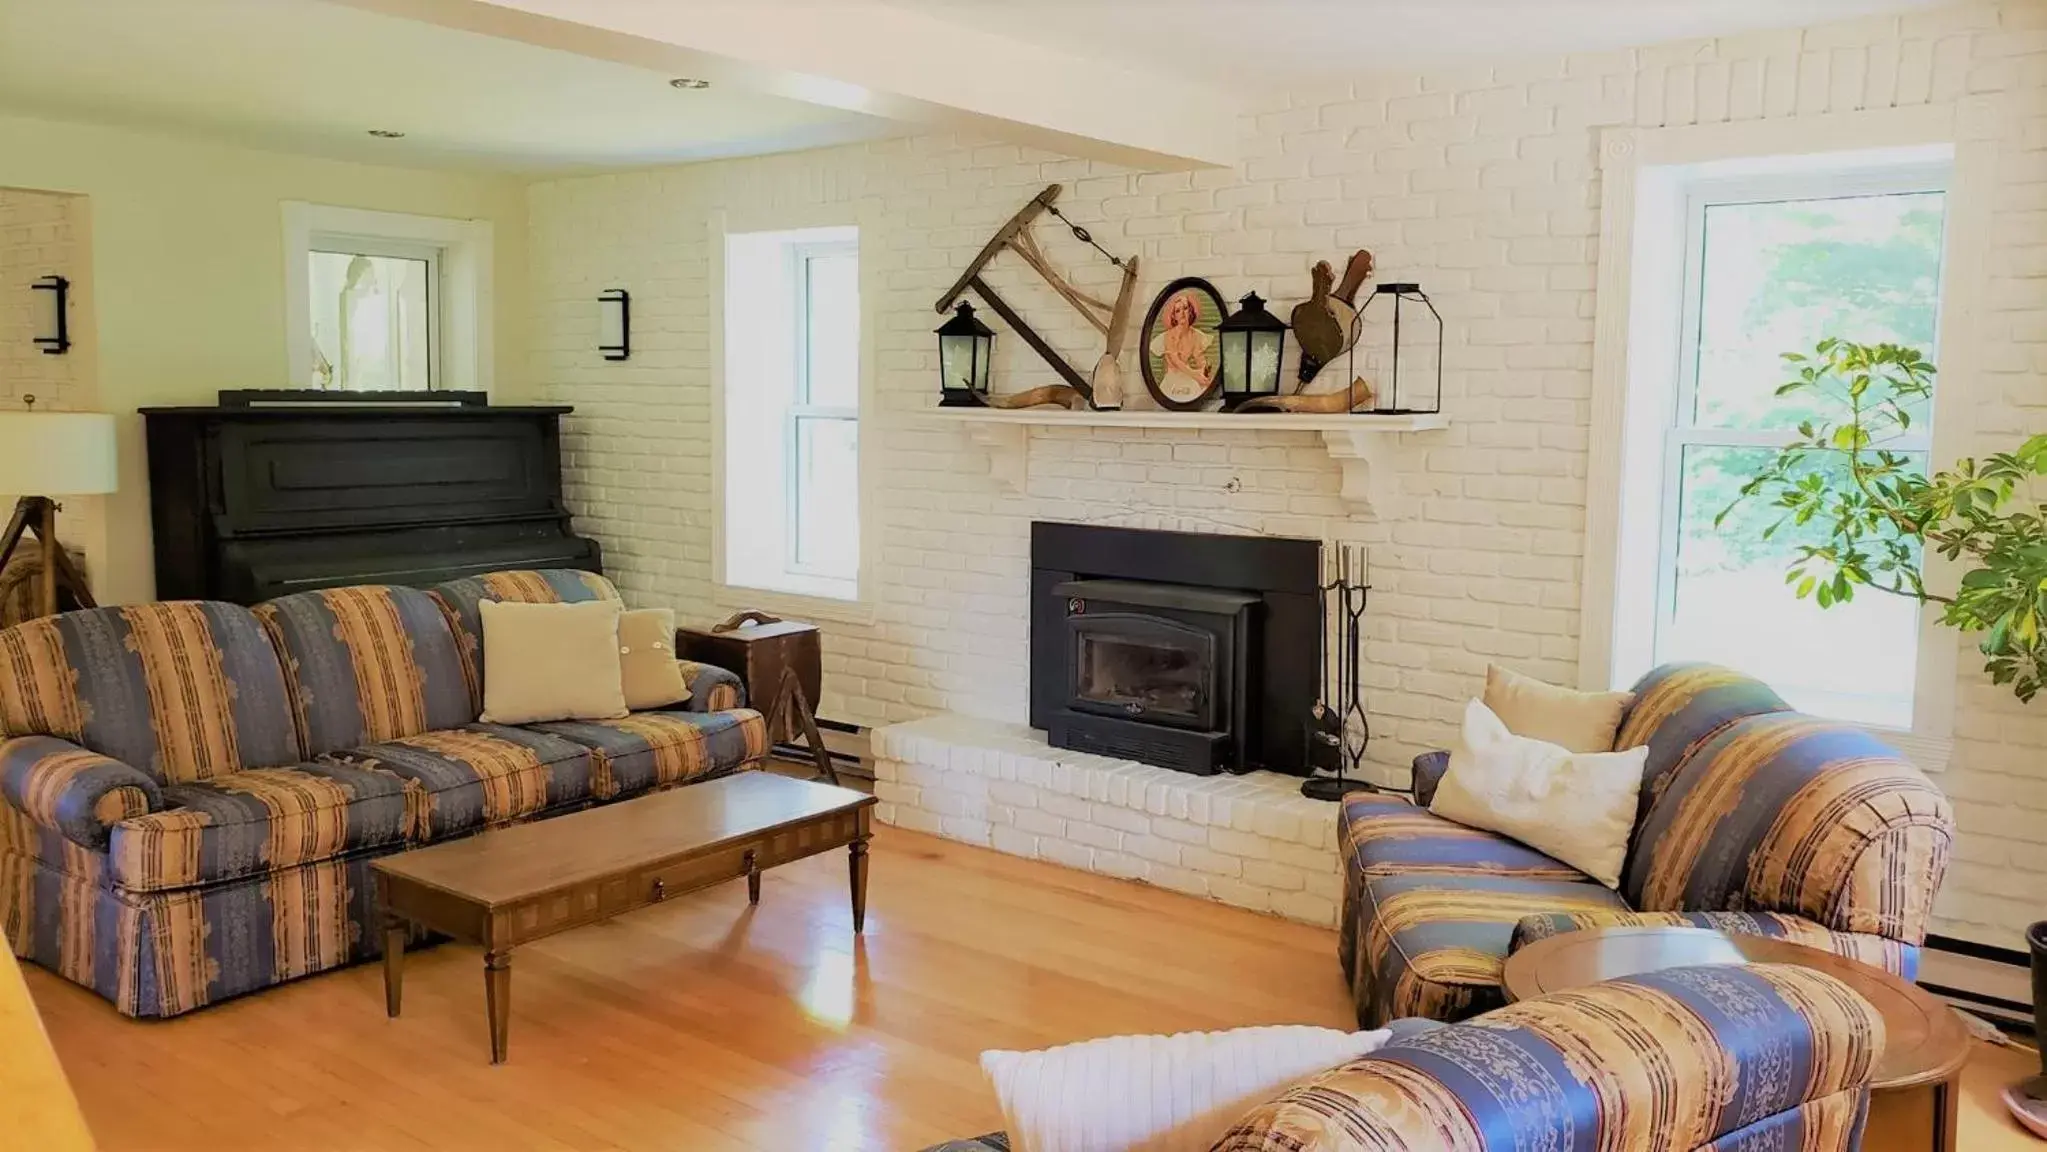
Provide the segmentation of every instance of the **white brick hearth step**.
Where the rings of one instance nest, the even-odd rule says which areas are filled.
[[[1052,748],[1041,733],[1024,726],[951,713],[874,729],[877,817],[885,823],[1105,875],[1127,878],[1321,926],[1335,925],[1341,885],[1336,853],[1337,805],[1303,798],[1298,778],[1268,772],[1202,777],[1125,760]]]

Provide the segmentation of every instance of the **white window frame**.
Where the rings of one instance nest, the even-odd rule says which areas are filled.
[[[858,428],[860,408],[814,404],[811,399],[809,322],[810,317],[809,262],[814,258],[847,255],[860,259],[858,242],[814,242],[789,245],[787,251],[790,263],[789,279],[796,297],[793,309],[796,395],[785,416],[784,448],[786,509],[784,527],[788,571],[828,579],[844,579],[839,574],[820,571],[802,563],[798,549],[801,516],[800,481],[803,466],[799,454],[801,422],[806,419],[852,420]]]
[[[877,554],[875,491],[876,444],[875,399],[877,325],[875,304],[884,288],[875,270],[882,265],[875,206],[846,204],[799,207],[769,205],[722,208],[710,212],[706,222],[708,330],[710,342],[712,453],[712,602],[725,610],[752,608],[840,624],[871,625],[876,618],[871,575]],[[859,230],[856,244],[861,300],[859,390],[859,472],[860,560],[852,599],[736,584],[728,576],[728,535],[735,530],[758,531],[758,525],[735,526],[728,523],[729,452],[727,443],[726,254],[729,234],[791,231],[850,226]]]
[[[1694,191],[1710,196],[1762,179],[1788,189],[1802,170],[1838,196],[1880,173],[1910,181],[1945,173],[1946,238],[1937,331],[1940,373],[1935,389],[1931,434],[1922,445],[1935,469],[1947,465],[1968,444],[1970,400],[1979,393],[1975,331],[1995,166],[1994,144],[1958,138],[1955,106],[1937,106],[1658,129],[1609,129],[1602,137],[1602,218],[1588,488],[1587,557],[1582,598],[1579,681],[1588,691],[1627,687],[1653,660],[1656,628],[1668,609],[1666,579],[1673,566],[1663,512],[1674,496],[1679,389],[1670,385],[1684,347],[1686,300],[1696,278],[1688,265],[1681,281],[1669,274],[1693,249]],[[1868,727],[1929,771],[1943,771],[1951,755],[1960,635],[1939,625],[1936,610],[1922,610],[1911,729]],[[1928,555],[1925,578],[1936,589],[1953,585],[1955,566]],[[1776,447],[1783,435],[1764,432],[1758,442]]]
[[[490,221],[421,216],[287,201],[283,206],[287,356],[290,388],[309,388],[314,360],[308,259],[313,252],[347,252],[429,260],[429,377],[433,390],[493,391],[493,229]]]

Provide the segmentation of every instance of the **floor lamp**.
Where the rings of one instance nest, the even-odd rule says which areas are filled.
[[[65,590],[79,607],[95,606],[88,586],[58,540],[56,496],[105,495],[117,490],[115,419],[106,414],[23,411],[0,411],[0,492],[34,492],[20,498],[0,540],[0,571],[4,569],[26,532],[33,530],[41,544],[40,611],[43,616],[58,613],[60,589]]]

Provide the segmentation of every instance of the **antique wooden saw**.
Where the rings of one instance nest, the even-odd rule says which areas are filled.
[[[1117,360],[1128,329],[1138,270],[1138,257],[1118,258],[1096,243],[1088,231],[1066,219],[1053,204],[1063,189],[1055,182],[1031,200],[996,232],[935,306],[940,315],[951,309],[962,294],[970,290],[994,311],[1067,383],[989,399],[996,407],[1028,407],[1046,403],[1067,406],[1120,407],[1121,375]],[[1005,249],[1015,253],[1105,338],[1105,351],[1089,376],[1084,376],[1047,342],[981,277],[990,262]],[[1076,238],[1094,248],[1124,273],[1117,300],[1112,304],[1080,291],[1054,269],[1028,229],[1037,217],[1047,212],[1064,222]]]

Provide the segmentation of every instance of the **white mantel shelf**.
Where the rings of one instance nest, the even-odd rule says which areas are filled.
[[[1450,425],[1443,414],[1355,414],[1183,412],[1160,410],[1084,411],[1056,409],[937,408],[917,414],[921,419],[964,427],[974,441],[988,452],[991,477],[1018,493],[1026,491],[1029,429],[1035,427],[1319,432],[1330,456],[1343,469],[1342,497],[1356,515],[1372,515],[1387,508],[1388,469],[1380,466],[1396,435],[1441,430]]]

